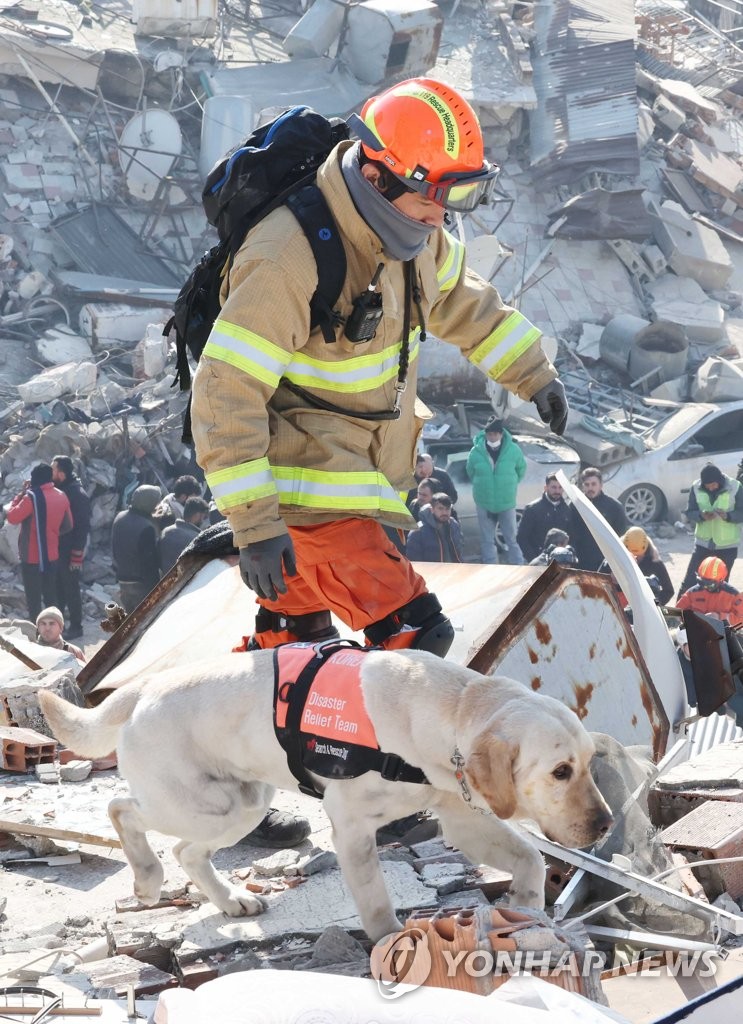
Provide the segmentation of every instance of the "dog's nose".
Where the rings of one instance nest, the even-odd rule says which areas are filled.
[[[597,834],[603,836],[606,834],[613,823],[614,819],[612,814],[608,810],[604,811],[602,809],[596,816],[594,820],[594,827]]]

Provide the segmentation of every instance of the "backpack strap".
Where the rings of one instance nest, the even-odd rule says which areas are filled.
[[[311,327],[320,326],[326,344],[335,342],[335,328],[340,320],[334,310],[347,275],[347,263],[345,251],[334,218],[322,193],[315,183],[304,186],[286,199],[286,204],[300,224],[311,247],[317,268],[318,285],[310,303]]]

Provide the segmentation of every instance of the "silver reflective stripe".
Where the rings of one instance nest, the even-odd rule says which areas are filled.
[[[506,333],[482,359],[473,359],[482,370],[487,373],[503,361],[508,366],[526,348],[534,341],[538,339],[541,333],[538,329],[526,319],[517,314],[511,314],[507,319],[491,337],[496,336],[504,329]],[[514,322],[515,316],[519,318]],[[513,358],[507,358],[512,354]]]
[[[372,390],[382,385],[397,373],[401,345],[397,343],[386,348],[381,352],[348,358],[341,361],[321,360],[298,352],[284,373],[286,378],[294,383],[319,389],[348,393],[355,393]],[[411,336],[410,362],[417,357],[419,345],[418,329]]]
[[[267,496],[276,494],[276,485],[266,457],[262,459],[206,474],[206,479],[219,510],[251,502]]]
[[[213,327],[204,350],[205,355],[231,364],[267,384],[276,387],[285,368],[291,360],[291,354],[266,339],[252,332],[223,320],[217,319]]]

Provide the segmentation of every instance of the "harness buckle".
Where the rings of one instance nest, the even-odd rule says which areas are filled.
[[[384,757],[380,771],[381,777],[388,781],[399,781],[401,772],[405,762],[399,755],[387,753]]]

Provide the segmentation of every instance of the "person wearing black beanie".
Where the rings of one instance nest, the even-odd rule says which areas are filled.
[[[699,479],[694,482],[690,491],[686,514],[687,519],[695,524],[695,546],[691,555],[684,579],[678,591],[679,598],[696,583],[697,570],[704,559],[713,555],[724,562],[729,574],[737,557],[743,525],[743,486],[736,480],[723,473],[718,466],[708,463],[702,468]]]

